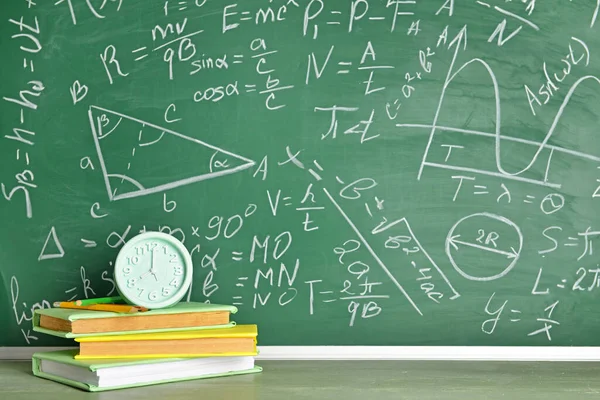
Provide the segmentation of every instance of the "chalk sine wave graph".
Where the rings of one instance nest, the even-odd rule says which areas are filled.
[[[534,141],[501,134],[501,109],[500,90],[497,79],[490,65],[480,58],[474,58],[466,62],[455,72],[453,71],[460,47],[460,42],[456,47],[442,91],[434,119],[433,124],[397,124],[396,127],[409,128],[419,128],[431,130],[428,144],[425,150],[418,175],[419,181],[425,166],[492,176],[553,188],[560,189],[562,185],[558,183],[549,182],[548,177],[550,166],[554,152],[558,152],[600,163],[600,157],[586,153],[548,144],[551,137],[555,134],[556,128],[571,99],[580,85],[588,80],[600,84],[600,79],[591,75],[581,77],[570,87],[557,112],[551,125],[542,141]],[[444,103],[444,98],[450,83],[462,73],[469,66],[474,63],[478,63],[483,66],[490,78],[494,92],[495,112],[494,131],[490,132],[437,125],[439,115]],[[494,152],[495,170],[478,168],[473,168],[437,162],[427,161],[434,135],[444,132],[478,136],[484,138],[494,138]],[[536,148],[535,153],[525,167],[512,172],[508,171],[503,165],[501,153],[502,141],[525,144]],[[540,161],[540,156],[544,150],[548,150],[545,171],[543,179],[534,179],[523,176],[536,162]]]

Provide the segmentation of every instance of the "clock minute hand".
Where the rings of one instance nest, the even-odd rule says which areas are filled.
[[[157,278],[154,266],[154,251],[152,251],[151,260],[151,268],[149,272],[153,275],[156,281],[158,281],[158,278]]]
[[[153,274],[155,277],[156,279],[156,274],[154,271],[154,253],[152,250],[151,255],[151,263],[150,270],[142,275],[139,279],[142,279],[149,274]]]
[[[155,271],[154,264],[154,251],[152,251],[151,254],[151,261],[150,272],[153,273],[154,269]]]

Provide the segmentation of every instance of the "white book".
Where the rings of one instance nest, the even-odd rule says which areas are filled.
[[[193,358],[174,358],[123,360],[78,360],[73,357],[77,353],[77,349],[42,352],[35,353],[32,358],[32,370],[35,376],[48,379],[89,391],[99,391],[149,385],[195,379],[212,378],[261,372],[262,368],[255,365],[255,357],[249,356],[215,357]]]

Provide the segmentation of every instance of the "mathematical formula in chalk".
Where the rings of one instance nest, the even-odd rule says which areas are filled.
[[[1,207],[0,251],[11,325],[18,335],[7,340],[10,345],[39,345],[43,341],[31,332],[34,309],[49,307],[55,301],[114,295],[113,262],[120,247],[139,232],[156,231],[171,234],[187,246],[194,263],[194,281],[184,300],[236,305],[241,316],[271,330],[282,324],[302,324],[312,333],[331,330],[317,339],[292,330],[282,339],[266,333],[267,344],[378,344],[598,344],[578,327],[594,308],[600,288],[600,266],[594,248],[600,232],[600,142],[596,134],[600,81],[597,16],[600,2],[521,1],[387,0],[256,0],[234,3],[205,0],[158,0],[140,4],[126,0],[63,0],[46,3],[25,0],[3,7],[2,46],[7,70],[1,92]]]

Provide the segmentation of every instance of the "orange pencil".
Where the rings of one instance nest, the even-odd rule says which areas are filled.
[[[139,307],[135,306],[120,304],[97,304],[82,306],[77,305],[73,302],[55,302],[53,307],[76,309],[87,310],[102,311],[106,311],[122,313],[136,313],[142,311],[147,311],[147,309],[143,307]]]

